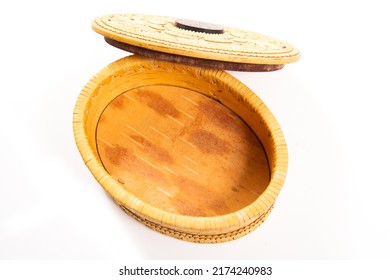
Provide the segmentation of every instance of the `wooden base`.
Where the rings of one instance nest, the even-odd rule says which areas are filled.
[[[110,102],[101,115],[98,124],[96,136],[98,152],[102,163],[109,174],[114,177],[131,193],[144,202],[164,211],[187,216],[206,217],[223,215],[235,212],[247,206],[257,199],[269,184],[270,172],[267,158],[260,142],[250,128],[234,113],[217,101],[191,90],[174,86],[152,85],[129,90],[120,95]]]

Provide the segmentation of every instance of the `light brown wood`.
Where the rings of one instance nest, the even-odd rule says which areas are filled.
[[[252,231],[263,222],[270,212],[283,185],[287,169],[287,147],[281,130],[276,120],[261,99],[242,83],[224,71],[194,67],[164,62],[137,56],[124,58],[112,63],[100,71],[89,81],[80,94],[74,111],[73,126],[76,144],[85,163],[102,187],[126,213],[155,230],[174,237],[189,241],[203,243],[216,243],[235,239]],[[255,143],[256,138],[261,142],[268,161],[268,169],[259,145]],[[239,183],[242,187],[237,193],[233,190]],[[154,171],[161,172],[162,176],[153,176]],[[220,174],[226,178],[215,178],[213,174]],[[259,173],[253,172],[257,165]],[[195,162],[202,166],[197,169]],[[269,169],[269,179],[265,176]],[[206,106],[199,106],[203,102]],[[120,135],[115,137],[111,133]]]
[[[178,87],[155,85],[132,89],[118,96],[106,107],[99,120],[97,131],[97,141],[100,158],[108,173],[117,178],[118,182],[125,185],[126,189],[144,202],[165,211],[183,215],[202,217],[224,215],[238,211],[256,200],[269,184],[269,166],[261,144],[250,128],[233,112],[214,100],[194,91]]]
[[[105,37],[130,45],[165,53],[196,58],[208,59],[210,60],[262,65],[267,64],[275,65],[291,63],[297,61],[300,56],[300,51],[290,44],[263,34],[231,27],[223,26],[224,32],[220,34],[208,34],[204,32],[196,32],[191,30],[187,30],[177,27],[175,23],[177,19],[172,17],[143,15],[139,14],[113,14],[97,17],[92,24],[92,28],[97,32]]]

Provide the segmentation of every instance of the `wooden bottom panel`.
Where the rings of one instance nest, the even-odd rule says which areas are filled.
[[[238,211],[256,200],[269,184],[269,165],[261,144],[250,128],[236,115],[222,104],[195,91],[173,86],[155,85],[133,89],[123,93],[110,102],[100,117],[96,133],[98,154],[107,172],[125,186],[127,190],[144,202],[160,209],[177,214],[200,217],[218,216]]]

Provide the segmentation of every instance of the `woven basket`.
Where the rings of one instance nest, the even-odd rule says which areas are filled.
[[[74,112],[73,126],[76,143],[85,163],[101,186],[127,214],[154,230],[179,239],[200,243],[215,243],[233,240],[252,231],[263,222],[270,212],[284,182],[287,169],[287,149],[283,134],[276,120],[262,101],[245,85],[224,71],[207,69],[160,61],[137,56],[128,56],[112,63],[95,75],[86,85],[79,96]],[[215,137],[230,140],[234,133],[222,123],[223,119],[218,113],[229,115],[236,125],[238,130],[247,135],[249,130],[258,142],[257,150],[264,149],[264,159],[255,170],[241,171],[240,167],[250,168],[250,160],[255,160],[251,154],[243,156],[237,147],[254,145],[231,140],[226,147],[230,152],[226,154],[221,148],[224,144],[217,141]],[[177,94],[187,93],[215,108],[211,117],[202,109],[197,110],[198,115],[191,117],[190,102],[187,109],[185,100],[168,102],[163,100],[160,107],[151,103],[152,89],[174,91],[166,97],[175,100]],[[200,120],[208,127],[213,127],[192,142],[184,135],[198,135],[175,115],[175,111],[181,111],[180,116],[187,117],[191,124]],[[175,130],[175,126],[183,125],[178,135],[188,143],[188,148],[182,147],[162,132],[159,124],[149,125],[161,120],[173,121],[170,125],[162,125],[167,129]],[[202,154],[198,159],[206,164],[198,164],[198,171],[190,168],[190,162],[175,169],[175,164],[170,161],[172,152],[177,157],[184,157],[183,150],[191,148],[192,158],[185,157],[195,163],[195,156]],[[127,138],[132,151],[139,149],[140,156],[136,157],[121,146]],[[262,186],[255,187],[259,172],[263,172]],[[162,151],[160,145],[164,143],[176,143],[171,147]],[[118,132],[124,139],[114,135],[125,126],[129,131],[125,133]],[[159,172],[168,179],[164,181],[152,172]],[[144,107],[151,111],[140,120]],[[211,184],[191,184],[198,179]],[[185,170],[192,179],[181,179]],[[130,117],[120,117],[124,109]],[[149,132],[156,131],[156,135],[152,140]],[[124,98],[130,103],[123,108]],[[250,190],[246,185],[246,181],[253,185]],[[206,178],[201,178],[204,172],[210,175]],[[251,128],[245,130],[240,122]],[[239,185],[243,189],[236,189],[233,185]],[[224,164],[229,167],[220,167],[218,163]],[[141,167],[134,168],[137,161]],[[174,187],[170,182],[179,182]],[[137,97],[140,101],[132,105]],[[245,163],[245,156],[251,158]],[[220,173],[226,168],[226,175]],[[228,178],[233,178],[234,182],[230,183]],[[219,174],[217,179],[212,174]],[[206,159],[212,162],[209,166]],[[224,185],[230,186],[224,190]],[[214,188],[220,191],[214,193]]]

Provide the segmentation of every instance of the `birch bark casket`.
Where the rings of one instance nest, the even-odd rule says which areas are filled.
[[[73,124],[76,143],[87,167],[105,190],[126,213],[154,230],[183,240],[201,243],[215,243],[233,240],[250,232],[260,225],[269,214],[284,182],[287,169],[287,147],[281,130],[275,118],[258,96],[242,83],[221,69],[245,71],[273,71],[299,59],[299,51],[289,44],[257,33],[231,28],[172,18],[129,14],[114,14],[96,18],[93,23],[93,29],[104,36],[109,44],[135,54],[111,63],[95,75],[82,90],[75,107]]]

